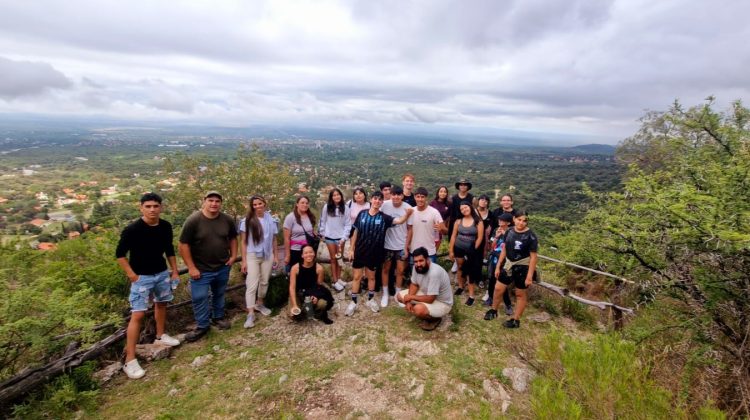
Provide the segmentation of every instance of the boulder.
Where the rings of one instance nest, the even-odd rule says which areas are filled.
[[[150,361],[159,360],[167,358],[171,355],[172,347],[167,345],[159,344],[138,344],[136,347],[136,355],[143,360],[150,362]]]
[[[92,376],[99,384],[103,384],[111,380],[114,376],[120,372],[123,366],[122,362],[115,362],[96,372]]]
[[[197,368],[202,366],[207,362],[213,358],[213,355],[209,354],[205,355],[196,357],[191,364],[192,367]]]
[[[518,392],[525,392],[528,386],[528,382],[534,377],[534,373],[528,369],[523,367],[512,367],[503,369],[502,374],[510,380],[512,384],[513,389]]]
[[[493,403],[500,404],[502,413],[505,413],[510,404],[511,399],[510,396],[505,389],[502,384],[492,381],[488,379],[485,379],[482,384],[485,393],[488,399]]]

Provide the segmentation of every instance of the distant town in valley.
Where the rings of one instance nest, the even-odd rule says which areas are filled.
[[[588,198],[582,193],[584,183],[594,191],[610,191],[620,187],[619,169],[614,162],[614,146],[599,144],[559,147],[518,140],[491,142],[489,138],[452,140],[448,136],[438,137],[386,134],[312,132],[308,133],[277,129],[252,132],[238,129],[142,128],[78,128],[0,129],[0,231],[4,243],[19,242],[40,250],[53,249],[59,241],[74,239],[84,232],[97,226],[113,226],[137,217],[136,200],[144,191],[158,191],[167,198],[178,183],[178,172],[166,172],[164,162],[167,157],[185,154],[212,162],[235,158],[238,149],[244,147],[257,148],[269,158],[283,162],[298,181],[299,191],[317,199],[319,209],[329,189],[336,185],[350,195],[352,187],[361,186],[373,191],[382,180],[399,182],[404,172],[415,173],[418,183],[433,191],[439,185],[451,185],[460,177],[469,177],[474,184],[474,192],[487,194],[494,199],[507,192],[513,193],[521,205],[531,211],[572,222],[583,213]],[[289,209],[273,209],[281,213]]]

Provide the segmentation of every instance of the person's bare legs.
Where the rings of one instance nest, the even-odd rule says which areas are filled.
[[[463,289],[465,285],[465,279],[463,271],[463,266],[465,262],[465,258],[456,258],[455,260],[457,264],[456,280],[459,288]]]
[[[358,294],[360,291],[360,285],[363,274],[363,268],[353,268],[352,272],[353,278],[351,285],[351,293]]]
[[[519,320],[523,313],[527,304],[527,289],[522,289],[516,288],[516,305],[513,317],[515,320]]]
[[[126,343],[126,363],[136,358],[135,350],[140,334],[142,320],[145,316],[145,311],[136,311],[131,313],[131,317],[128,325]]]
[[[341,267],[339,264],[338,259],[336,259],[336,255],[338,248],[336,244],[332,244],[326,243],[330,258],[331,272],[331,283],[335,283],[337,281],[341,278]]]
[[[161,337],[164,333],[166,320],[167,306],[167,302],[154,302],[154,314],[156,326],[156,338]]]
[[[499,304],[501,300],[501,298],[507,287],[506,285],[498,281],[497,281],[495,285],[495,288],[493,296],[492,309],[496,310],[497,311],[499,307]]]

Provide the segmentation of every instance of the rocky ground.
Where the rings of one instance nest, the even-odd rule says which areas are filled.
[[[491,322],[482,319],[485,309],[479,301],[472,307],[464,306],[464,298],[457,299],[453,312],[434,332],[424,332],[410,315],[393,303],[378,313],[372,312],[361,303],[353,318],[342,314],[349,298],[341,292],[331,314],[334,324],[328,326],[316,321],[294,323],[283,312],[267,317],[259,316],[254,329],[243,329],[244,314],[236,313],[229,331],[214,330],[203,340],[175,348],[168,357],[143,364],[148,373],[142,380],[129,380],[113,366],[113,373],[101,392],[101,404],[94,416],[104,418],[244,418],[297,417],[314,419],[333,418],[396,418],[406,416],[424,416],[446,418],[469,417],[531,417],[527,397],[535,371],[533,365],[535,346],[552,328],[579,334],[576,323],[566,318],[556,317],[533,307],[529,308],[520,329],[508,330],[502,327],[503,316]]]

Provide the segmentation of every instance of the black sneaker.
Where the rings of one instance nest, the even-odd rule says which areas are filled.
[[[498,313],[497,312],[496,310],[492,309],[490,309],[485,313],[484,320],[492,320],[496,318]]]
[[[226,330],[231,328],[231,324],[230,321],[229,321],[224,318],[214,318],[211,320],[211,324],[215,326],[219,329],[222,330]]]
[[[471,297],[470,297],[466,300],[465,304],[468,306],[472,306],[474,303],[475,299]]]
[[[455,296],[460,296],[463,292],[463,288],[459,288],[461,287],[457,288],[455,292],[454,293]]]
[[[315,315],[315,318],[327,325],[333,324],[335,322],[334,321],[330,319],[327,312],[324,313],[320,315]]]
[[[503,325],[507,328],[519,328],[520,326],[520,322],[521,321],[510,318],[512,319],[508,319]]]
[[[210,329],[210,327],[207,327],[203,328],[196,328],[195,330],[188,332],[185,336],[185,340],[188,342],[194,342],[200,339],[208,333]]]

